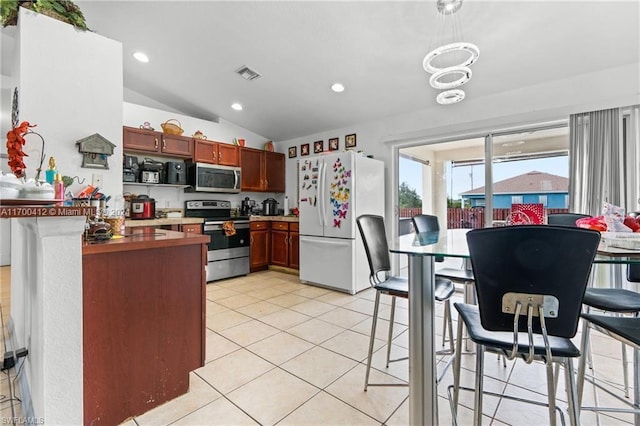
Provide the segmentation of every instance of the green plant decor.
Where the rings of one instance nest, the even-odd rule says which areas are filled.
[[[71,1],[63,0],[56,1],[54,0],[0,0],[0,16],[4,27],[17,24],[19,7],[23,7],[72,25],[77,28],[84,30],[88,30],[84,17],[79,7]]]

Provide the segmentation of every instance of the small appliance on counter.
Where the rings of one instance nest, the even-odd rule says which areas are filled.
[[[134,156],[124,155],[123,158],[123,179],[122,177],[123,182],[138,182],[138,158]]]
[[[186,166],[184,162],[169,161],[164,164],[164,175],[165,179],[164,183],[169,184],[182,185],[186,185],[187,178],[186,175]]]
[[[156,203],[155,199],[151,198],[146,195],[139,195],[136,197],[131,199],[130,204],[130,215],[131,219],[155,219],[155,211]]]
[[[245,197],[243,201],[242,199],[240,214],[243,216],[248,216],[253,215],[256,204],[255,200],[252,200],[248,198],[250,197]]]
[[[268,198],[263,201],[263,205],[262,214],[264,216],[277,216],[278,212],[277,206],[278,204],[277,200],[273,198]]]
[[[143,162],[139,164],[139,173],[140,183],[155,184],[163,183],[163,163],[159,161],[153,160],[149,158],[145,158]]]

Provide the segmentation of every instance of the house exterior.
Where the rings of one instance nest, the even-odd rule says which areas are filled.
[[[547,208],[568,208],[568,178],[543,172],[533,171],[513,177],[494,183],[493,188],[493,208],[510,208],[512,204],[533,203],[541,203]],[[485,194],[485,185],[462,193],[463,206],[484,207],[486,199]]]

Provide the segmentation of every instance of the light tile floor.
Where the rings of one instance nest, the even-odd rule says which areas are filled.
[[[150,425],[374,425],[398,426],[409,424],[407,387],[371,387],[364,393],[363,384],[375,292],[368,290],[353,296],[300,283],[296,276],[267,270],[247,276],[207,284],[207,303],[206,364],[192,373],[189,393],[125,422],[125,426]],[[546,385],[544,365],[527,365],[521,361],[508,361],[505,368],[495,355],[487,354],[485,389],[502,394],[523,396],[541,401],[546,401]],[[514,402],[503,398],[486,396],[483,411],[483,424],[543,425],[549,423],[546,408]],[[379,321],[371,381],[406,384],[408,377],[408,361],[397,362],[385,369],[385,343],[388,321]],[[593,357],[599,375],[611,381],[621,383],[620,344],[594,334]],[[408,312],[406,300],[398,300],[392,357],[406,356],[408,344],[407,328]],[[438,387],[440,424],[452,424],[447,395],[447,386],[453,382],[450,369]],[[467,425],[472,423],[472,394],[462,392],[457,424]],[[595,397],[602,404],[612,404],[612,397],[587,385],[583,403],[592,405]],[[474,356],[463,356],[462,385],[473,387]],[[607,415],[599,414],[601,425],[632,424],[632,416],[624,414]],[[7,400],[7,377],[3,374],[1,383],[0,415],[10,417]],[[381,317],[389,319],[390,299],[383,295]],[[595,413],[582,412],[582,424],[597,424]],[[442,304],[436,304],[438,333],[442,328]],[[559,399],[565,400],[562,382],[559,386]],[[461,301],[461,294],[456,294],[456,299]]]
[[[277,425],[381,425],[396,426],[408,424],[408,387],[371,387],[364,393],[363,385],[375,292],[368,290],[353,296],[300,283],[297,277],[273,271],[266,271],[248,276],[207,284],[207,342],[206,365],[192,373],[190,393],[129,421],[127,425]],[[528,397],[541,401],[546,400],[546,382],[543,365],[527,365],[521,361],[509,361],[506,368],[490,353],[487,357],[485,388],[492,391]],[[485,424],[549,424],[546,408],[520,404],[501,398],[486,396],[484,406]],[[406,383],[408,379],[408,361],[394,363],[386,370],[384,349],[391,301],[385,295],[375,345],[372,378],[375,382]],[[603,337],[595,337],[594,358],[599,374],[620,379],[620,346]],[[406,301],[398,300],[392,357],[406,356],[408,349],[408,311]],[[452,424],[446,388],[453,381],[450,369],[438,388],[440,424]],[[472,419],[472,395],[462,393],[458,424],[470,424]],[[474,357],[466,355],[463,359],[463,385],[473,386]],[[601,424],[631,424],[631,415],[603,416],[598,416]],[[595,424],[596,415],[585,412],[581,418],[583,424]],[[442,329],[443,305],[437,304],[437,331]],[[593,403],[593,386],[587,386],[584,403]],[[606,398],[598,393],[601,403]],[[561,383],[558,392],[565,392]]]

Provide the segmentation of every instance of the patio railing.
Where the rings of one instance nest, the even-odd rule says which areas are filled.
[[[483,227],[485,216],[485,208],[447,208],[447,229],[472,228],[474,229]],[[422,208],[400,208],[399,235],[405,235],[413,231],[410,218],[418,214],[422,214]],[[511,211],[508,207],[501,209],[493,209],[493,221],[499,221],[506,220]],[[545,209],[545,214],[560,213],[567,213],[568,209]]]

